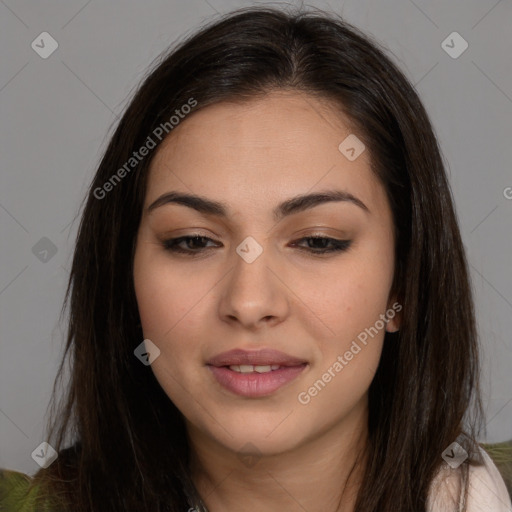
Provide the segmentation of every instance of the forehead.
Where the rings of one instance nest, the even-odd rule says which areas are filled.
[[[350,161],[337,149],[341,142],[354,131],[351,124],[336,104],[294,91],[278,91],[243,103],[223,102],[200,109],[183,120],[170,134],[159,148],[151,164],[146,199],[146,205],[168,190],[177,190],[199,194],[250,208],[265,205],[267,210],[283,198],[312,191],[316,188],[341,188],[355,195],[364,196],[369,203],[376,200],[381,192],[376,178],[370,168],[370,156],[366,150],[355,161]]]

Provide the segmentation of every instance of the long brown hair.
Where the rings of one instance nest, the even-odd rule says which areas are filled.
[[[478,381],[477,339],[468,270],[449,187],[436,137],[417,93],[379,44],[332,13],[246,7],[219,18],[186,39],[158,60],[133,97],[111,139],[95,175],[85,203],[77,239],[65,306],[69,309],[69,328],[65,351],[55,384],[47,440],[59,451],[59,459],[35,476],[63,498],[63,510],[86,511],[185,511],[189,507],[183,488],[190,485],[189,448],[182,415],[162,390],[149,367],[142,364],[132,353],[143,339],[134,292],[132,263],[149,167],[156,148],[109,187],[104,186],[162,124],[193,97],[197,110],[225,100],[245,101],[274,89],[299,90],[319,98],[331,100],[357,129],[371,157],[373,171],[384,186],[392,208],[397,236],[394,292],[403,308],[401,330],[396,334],[386,334],[381,361],[369,391],[369,457],[355,512],[424,511],[429,487],[442,462],[441,454],[456,438],[474,456],[477,452],[473,444],[479,431],[482,415]],[[54,408],[58,384],[68,358],[71,370],[70,381],[59,407]]]

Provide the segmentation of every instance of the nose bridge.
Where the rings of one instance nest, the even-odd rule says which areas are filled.
[[[262,243],[257,241],[254,237],[248,236],[235,248],[234,263],[234,268],[230,283],[230,287],[238,294],[242,293],[248,299],[264,294],[268,294],[271,290],[272,286],[276,284],[271,282],[270,274],[272,274],[269,268],[272,264],[270,256],[271,249],[263,240],[262,236],[258,237]]]
[[[255,238],[248,236],[235,249],[233,260],[234,267],[228,280],[222,297],[221,314],[237,318],[241,323],[254,324],[267,317],[282,317],[286,311],[286,295],[273,267],[270,247],[261,245]],[[259,238],[263,240],[263,235]]]

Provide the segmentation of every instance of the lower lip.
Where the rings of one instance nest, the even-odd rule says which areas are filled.
[[[261,397],[270,395],[286,384],[297,378],[307,365],[303,364],[304,365],[285,367],[265,373],[259,373],[255,372],[249,373],[242,373],[231,370],[227,367],[218,367],[207,365],[216,379],[223,387],[237,395],[248,397]]]

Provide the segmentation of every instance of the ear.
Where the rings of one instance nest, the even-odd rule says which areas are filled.
[[[400,329],[402,318],[401,312],[403,308],[401,304],[393,297],[388,304],[388,308],[385,315],[388,320],[386,324],[386,331],[392,333],[398,332]]]

